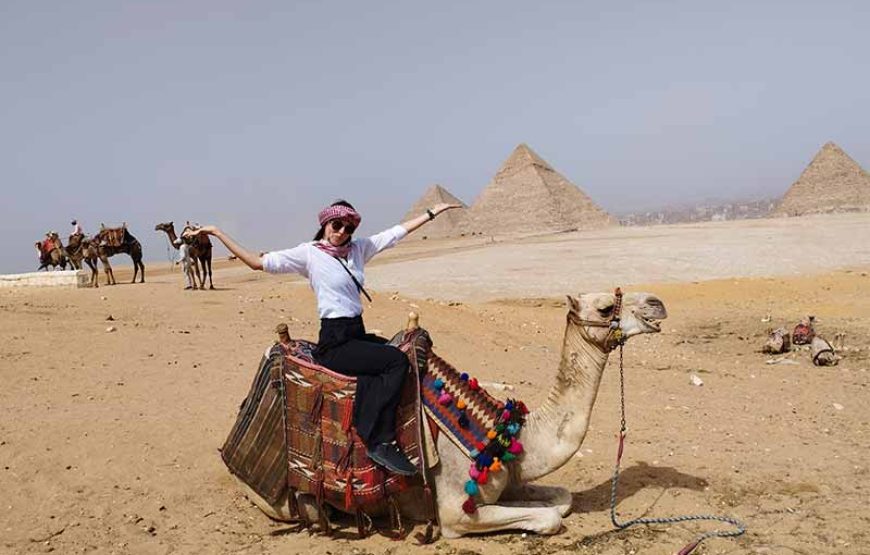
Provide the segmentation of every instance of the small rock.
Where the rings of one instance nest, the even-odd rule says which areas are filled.
[[[115,320],[113,316],[111,314],[106,317],[106,321],[113,321]]]
[[[690,383],[695,386],[703,386],[703,382],[701,378],[694,374],[690,374]]]
[[[833,408],[834,408],[839,411],[844,409],[844,406],[838,403],[833,403]]]
[[[108,333],[111,333],[117,331],[117,328],[114,326],[108,326],[105,331]]]

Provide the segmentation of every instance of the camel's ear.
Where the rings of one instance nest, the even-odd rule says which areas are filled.
[[[573,313],[578,316],[580,315],[580,304],[578,299],[567,294],[567,300],[568,304],[569,312]]]

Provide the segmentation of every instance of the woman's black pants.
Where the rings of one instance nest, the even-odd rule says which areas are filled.
[[[396,414],[405,377],[409,368],[409,362],[405,354],[395,347],[385,344],[385,339],[366,334],[361,317],[322,319],[316,358],[319,363],[339,373],[357,378],[357,388],[353,409],[353,422],[358,434],[367,446],[373,447],[378,444],[393,441],[396,436]]]

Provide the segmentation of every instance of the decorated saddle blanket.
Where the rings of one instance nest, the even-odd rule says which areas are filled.
[[[314,495],[319,501],[348,512],[380,504],[390,496],[420,483],[420,477],[409,478],[387,473],[369,459],[364,444],[352,426],[353,404],[356,387],[356,378],[339,374],[317,364],[313,355],[315,344],[299,340],[284,344],[276,344],[265,353],[248,396],[242,404],[235,424],[221,451],[223,460],[232,472],[262,497],[273,504],[280,500],[288,484],[293,490]],[[411,364],[399,404],[397,420],[397,442],[411,461],[421,469],[434,466],[438,460],[433,433],[443,433],[470,459],[469,482],[464,486],[469,498],[462,507],[467,512],[474,513],[477,484],[486,482],[488,473],[497,471],[521,452],[523,448],[516,439],[527,412],[522,402],[510,400],[504,403],[493,398],[480,387],[476,379],[458,371],[432,352],[430,338],[424,329],[399,332],[389,343],[406,353]],[[424,412],[429,422],[429,426],[421,426]]]
[[[231,471],[262,497],[273,504],[280,499],[287,485],[297,491],[314,495],[318,501],[349,512],[379,504],[388,497],[418,483],[420,478],[407,478],[385,472],[368,458],[365,446],[352,425],[353,403],[356,386],[356,378],[339,374],[317,364],[312,355],[315,344],[305,341],[293,341],[288,344],[276,344],[265,354],[248,396],[242,405],[235,425],[221,451],[223,460]],[[390,342],[408,355],[411,365],[398,408],[397,441],[411,462],[422,468],[425,458],[422,453],[421,410],[418,393],[420,366],[425,364],[431,345],[428,335],[423,329],[398,333]]]
[[[99,233],[100,240],[112,247],[120,247],[125,243],[127,235],[127,231],[125,227],[121,227],[117,228],[104,228]]]

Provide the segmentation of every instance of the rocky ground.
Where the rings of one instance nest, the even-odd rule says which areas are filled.
[[[574,459],[544,482],[566,486],[574,493],[574,509],[558,535],[546,537],[508,533],[445,541],[426,548],[377,536],[357,541],[351,527],[334,539],[296,532],[265,517],[236,490],[217,452],[231,426],[275,323],[286,320],[293,336],[314,338],[317,327],[312,296],[305,282],[256,274],[225,263],[216,275],[217,291],[184,292],[178,272],[149,271],[149,283],[79,290],[0,290],[0,407],[0,553],[296,553],[325,554],[432,552],[448,554],[673,553],[710,525],[692,523],[614,531],[609,519],[610,483],[619,424],[618,369],[613,358],[604,376],[588,437]],[[666,302],[670,315],[659,335],[638,337],[625,348],[628,437],[619,492],[620,518],[706,513],[730,515],[746,522],[749,531],[739,539],[709,539],[695,553],[870,553],[868,494],[868,370],[870,366],[870,263],[838,258],[783,276],[758,274],[762,259],[726,279],[699,264],[687,269],[692,278],[657,280],[654,257],[687,237],[684,227],[649,238],[649,260],[634,260],[641,280],[622,275],[606,285],[653,292]],[[555,373],[565,313],[562,293],[578,293],[577,287],[550,291],[564,253],[587,244],[582,234],[553,250],[555,258],[511,270],[512,290],[527,285],[535,294],[494,295],[486,280],[478,282],[479,295],[462,296],[476,262],[492,255],[487,244],[450,245],[434,257],[420,245],[391,253],[370,272],[375,301],[366,310],[367,327],[389,334],[403,326],[409,309],[420,313],[440,355],[484,380],[505,383],[532,406],[543,400]],[[808,312],[816,315],[821,335],[846,332],[841,364],[831,368],[814,367],[806,350],[775,358],[759,352],[769,326],[793,325]],[[427,272],[414,273],[413,263],[437,260],[450,266],[460,287],[425,296]],[[555,239],[503,242],[502,246],[539,257]],[[618,251],[624,243],[618,235],[597,238],[596,249]],[[856,229],[836,223],[857,251]],[[781,224],[774,221],[764,232],[776,237]],[[733,227],[730,240],[739,245],[740,226]]]

